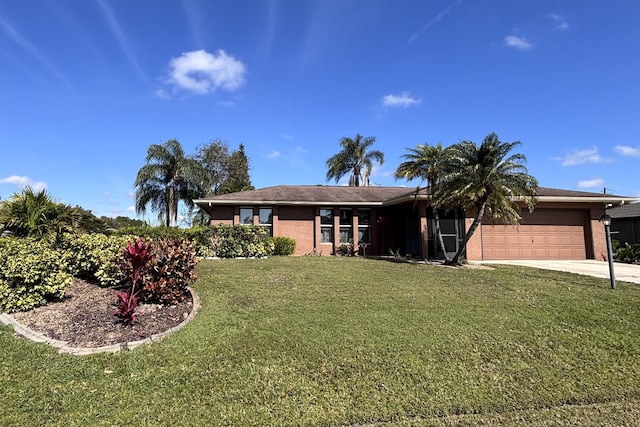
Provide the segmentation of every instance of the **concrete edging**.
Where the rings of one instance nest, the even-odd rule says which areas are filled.
[[[188,316],[179,324],[165,331],[154,334],[147,338],[141,340],[119,343],[98,347],[73,347],[68,345],[68,342],[54,339],[32,330],[18,322],[6,313],[0,313],[0,322],[4,325],[10,325],[13,327],[15,334],[19,335],[34,342],[43,343],[47,344],[57,349],[59,353],[66,353],[76,355],[87,355],[101,353],[105,352],[116,353],[122,350],[129,350],[144,344],[149,344],[159,340],[175,332],[181,328],[194,318],[200,307],[200,302],[199,298],[192,288],[187,287],[192,297],[192,309]]]

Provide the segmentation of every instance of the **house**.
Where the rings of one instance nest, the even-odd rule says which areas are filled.
[[[612,234],[611,239],[617,240],[621,243],[628,243],[634,245],[640,245],[640,203],[631,203],[610,209],[606,212],[612,217],[611,230]]]
[[[211,224],[260,224],[268,227],[272,236],[287,236],[296,240],[296,256],[315,251],[334,255],[340,246],[351,240],[361,253],[368,255],[388,255],[390,250],[420,258],[443,258],[434,236],[433,210],[429,205],[429,190],[398,187],[295,186],[282,185],[197,199],[193,202],[210,215]],[[538,203],[532,214],[523,208],[520,226],[493,224],[485,219],[467,244],[466,257],[470,260],[519,259],[606,259],[606,243],[603,225],[599,222],[606,204],[617,205],[637,200],[632,198],[605,194],[546,188],[538,188]],[[453,256],[473,220],[473,215],[459,209],[439,213],[443,238],[448,253]]]

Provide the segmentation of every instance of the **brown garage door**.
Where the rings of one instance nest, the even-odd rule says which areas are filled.
[[[521,213],[522,219],[519,226],[497,224],[493,225],[483,223],[481,227],[482,239],[483,259],[488,260],[513,259],[586,259],[585,232],[585,223],[586,213],[582,210],[570,210],[540,209],[531,213],[525,212]]]

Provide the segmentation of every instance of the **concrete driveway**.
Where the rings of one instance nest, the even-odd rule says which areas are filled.
[[[592,260],[504,260],[502,261],[477,261],[472,263],[481,264],[504,264],[525,266],[544,269],[562,271],[592,276],[609,279],[609,267],[608,262]],[[636,283],[640,284],[640,265],[635,265],[615,262],[614,265],[614,274],[617,281],[622,281]]]

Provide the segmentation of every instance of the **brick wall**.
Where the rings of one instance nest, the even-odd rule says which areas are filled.
[[[296,242],[296,250],[295,255],[303,255],[311,251],[317,246],[315,242],[315,208],[307,206],[280,206],[278,209],[277,232],[276,236],[285,236],[293,238]]]

